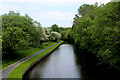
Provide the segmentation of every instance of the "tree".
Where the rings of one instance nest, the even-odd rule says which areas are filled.
[[[99,6],[97,4],[93,5],[83,4],[85,5],[80,6],[80,8],[78,10],[78,14],[76,14],[74,20],[71,32],[70,33],[71,37],[74,41],[74,43],[80,47],[82,49],[88,50],[88,51],[92,53],[97,54],[97,57],[100,59],[101,63],[107,63],[112,66],[117,65],[119,64],[120,60],[120,53],[119,55],[120,47],[119,49],[120,43],[120,39],[119,41],[120,35],[120,27],[119,29],[120,23],[120,18],[119,13],[120,5],[119,7],[120,2],[111,2],[109,3],[103,6],[103,4]]]
[[[61,34],[57,32],[51,32],[51,36],[53,39],[53,41],[59,41],[61,38]]]
[[[59,32],[59,29],[57,24],[53,24],[51,27],[52,31]]]
[[[3,38],[2,45],[3,43],[2,48],[2,55],[4,59],[5,55],[9,55],[11,52],[11,54],[15,53],[16,50],[22,50],[26,49],[30,47],[38,47],[41,43],[43,37],[42,28],[40,23],[36,21],[32,21],[34,20],[26,14],[25,16],[21,16],[20,13],[16,13],[13,11],[11,11],[7,14],[5,14],[1,16],[2,18],[2,40]]]

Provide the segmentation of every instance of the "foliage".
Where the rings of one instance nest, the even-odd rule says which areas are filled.
[[[2,46],[2,24],[1,26],[2,22],[2,18],[0,16],[0,52],[1,52]],[[0,54],[1,54],[1,53],[0,53]]]
[[[59,30],[60,30],[61,38],[62,40],[66,40],[67,41],[71,39],[70,35],[71,31],[71,27],[66,28],[60,27]]]
[[[47,41],[51,39],[49,39],[50,35],[50,29],[44,28],[42,28],[43,34],[44,34],[43,41]]]
[[[10,53],[14,53],[17,50],[23,50],[28,48],[29,47],[38,47],[41,43],[41,42],[43,35],[41,25],[39,22],[35,21],[26,14],[25,16],[21,16],[20,13],[16,13],[12,11],[11,11],[7,14],[2,15],[2,40],[3,38],[2,45],[3,43],[2,47],[3,59],[4,57],[4,56],[9,54],[10,56]]]
[[[43,33],[44,35],[44,39],[42,40],[49,41],[57,41],[61,39],[61,34],[60,33],[51,31],[51,29],[46,28],[42,28]]]
[[[70,38],[71,28],[70,28],[64,33],[66,33],[65,36],[66,39],[69,40],[70,40]]]
[[[86,49],[90,52],[91,52],[98,55],[96,56],[100,59],[101,63],[107,63],[111,65],[112,66],[116,65],[120,63],[120,53],[119,55],[120,47],[119,49],[120,43],[120,39],[119,41],[120,35],[120,19],[119,12],[120,6],[118,6],[120,3],[120,2],[111,2],[105,5],[101,4],[103,5],[98,6],[96,2],[94,5],[83,4],[85,5],[80,6],[80,8],[78,10],[78,14],[76,14],[74,20],[72,28],[70,34],[71,35],[70,38],[72,38],[77,45],[82,49]]]
[[[63,43],[63,41],[60,42],[46,50],[42,52],[40,53],[42,54],[39,54],[33,57],[22,63],[15,68],[14,67],[14,71],[13,69],[9,75],[8,74],[8,79],[11,78],[22,78],[23,76],[23,72],[25,72],[25,69],[29,66],[34,62],[44,56],[48,53],[55,49],[56,47]]]
[[[51,27],[52,31],[56,32],[60,32],[57,24],[53,24]]]
[[[34,55],[33,54],[42,50],[56,43],[54,42],[43,42],[41,46],[40,44],[41,48],[32,48],[32,47],[26,50],[16,51],[16,54],[14,56],[10,57],[9,57],[6,59],[2,60],[2,69],[3,69],[11,64],[15,63],[17,61],[30,55]]]
[[[57,41],[61,39],[61,34],[57,32],[51,32],[51,36],[53,41]]]

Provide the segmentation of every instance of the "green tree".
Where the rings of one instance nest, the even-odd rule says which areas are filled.
[[[75,44],[79,46],[81,49],[85,49],[92,53],[97,54],[97,57],[100,59],[101,63],[106,63],[111,65],[112,66],[119,64],[120,60],[120,53],[119,55],[120,48],[119,50],[120,43],[120,39],[119,41],[120,35],[120,27],[119,29],[120,23],[120,15],[119,17],[120,5],[119,7],[120,2],[111,2],[109,3],[103,6],[103,4],[99,6],[97,4],[91,5],[85,4],[81,6],[80,7],[78,10],[78,14],[76,14],[74,20],[71,32],[70,34],[72,39],[73,39]]]
[[[33,19],[26,14],[25,16],[21,16],[20,13],[16,13],[13,11],[11,11],[7,14],[5,14],[1,16],[2,18],[2,40],[3,38],[2,45],[3,43],[2,47],[3,59],[5,55],[9,55],[11,52],[12,54],[17,50],[21,50],[26,49],[30,47],[38,47],[41,43],[41,42],[43,35],[41,25],[39,22],[35,21],[33,21]]]
[[[57,24],[53,24],[51,27],[52,31],[59,32],[59,29]]]

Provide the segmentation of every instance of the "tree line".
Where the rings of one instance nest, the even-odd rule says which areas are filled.
[[[7,14],[2,15],[2,37],[0,33],[0,41],[2,41],[2,49],[3,59],[4,57],[4,56],[14,52],[14,51],[18,50],[22,50],[27,49],[30,47],[40,47],[42,43],[42,42],[49,41],[57,41],[61,39],[67,41],[69,41],[76,44],[80,49],[83,49],[96,55],[101,62],[102,63],[107,63],[112,66],[119,65],[120,63],[120,53],[119,55],[120,47],[119,49],[120,43],[120,15],[119,17],[120,11],[120,5],[119,7],[120,2],[110,2],[106,4],[107,5],[101,4],[99,7],[97,3],[96,3],[93,5],[85,4],[79,7],[78,12],[74,17],[73,26],[69,28],[58,27],[58,25],[56,24],[52,25],[51,28],[46,28],[42,27],[40,23],[36,21],[35,21],[29,16],[27,14],[23,16],[20,15],[20,13],[16,13],[12,11],[11,11]]]
[[[85,4],[79,7],[78,12],[79,13],[75,15],[72,28],[70,28],[65,32],[61,33],[66,35],[64,37],[64,38],[69,39],[75,43],[79,48],[87,50],[87,51],[97,55],[98,59],[102,62],[100,63],[106,63],[110,65],[111,66],[120,65],[120,31],[120,5],[119,7],[120,2],[110,2],[105,5],[103,4],[99,6],[98,5],[96,2],[94,5]]]
[[[3,60],[7,55],[8,57],[12,54],[16,52],[14,51],[20,50],[18,51],[28,49],[31,47],[36,48],[40,48],[42,43],[42,42],[49,41],[56,41],[60,40],[61,35],[60,34],[60,33],[53,31],[52,30],[52,29],[43,28],[40,23],[32,19],[29,15],[25,14],[24,16],[17,12],[11,11],[9,13],[2,15],[1,14],[2,20],[2,36],[0,36],[0,41],[2,41],[2,52]]]

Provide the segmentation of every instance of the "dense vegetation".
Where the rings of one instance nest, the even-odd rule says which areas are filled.
[[[79,13],[75,15],[72,28],[68,28],[58,27],[58,25],[56,24],[54,24],[50,27],[52,28],[43,28],[39,22],[35,21],[29,16],[26,14],[25,16],[21,16],[20,13],[16,13],[12,11],[11,11],[7,14],[2,15],[2,37],[0,32],[0,43],[2,40],[2,53],[3,59],[8,56],[9,58],[9,56],[17,51],[29,49],[31,47],[36,48],[40,48],[42,43],[42,42],[51,41],[57,41],[61,39],[67,41],[74,42],[80,49],[84,49],[91,53],[96,54],[101,63],[107,63],[112,66],[119,65],[120,63],[120,53],[119,55],[120,47],[120,39],[119,41],[120,35],[120,5],[119,7],[120,2],[109,2],[109,3],[105,5],[103,4],[99,6],[98,5],[96,2],[94,5],[85,4],[79,7],[78,12]],[[0,46],[1,48],[1,43]]]
[[[53,24],[51,27],[52,31],[59,32],[60,32],[59,29],[58,25],[57,24]]]
[[[80,6],[78,10],[78,14],[76,14],[74,20],[73,24],[72,29],[69,29],[65,35],[68,37],[66,38],[72,39],[74,42],[79,48],[87,50],[92,53],[96,54],[98,58],[101,62],[102,63],[107,63],[112,66],[114,66],[120,64],[120,45],[120,15],[120,5],[119,7],[120,2],[111,2],[105,5],[103,4],[99,6],[98,5],[96,2],[94,5],[83,4],[85,5]]]
[[[41,39],[42,41],[41,37],[43,36],[41,26],[39,22],[35,21],[33,23],[33,19],[31,19],[28,15],[22,16],[21,17],[19,13],[10,12],[10,13],[2,15],[2,38],[3,40],[2,45],[3,57],[4,59],[4,55],[10,53],[10,52],[12,53],[16,50],[22,50],[28,48],[29,46],[31,47],[35,47],[40,46],[37,44],[41,44]]]
[[[16,53],[16,51],[19,51],[28,49],[32,47],[35,48],[41,48],[41,46],[42,42],[49,41],[57,41],[59,40],[61,36],[60,33],[56,32],[53,32],[46,28],[42,28],[41,24],[39,22],[35,21],[29,16],[26,14],[23,16],[19,14],[21,13],[16,13],[13,11],[11,11],[7,14],[5,14],[1,16],[2,18],[2,41],[3,39],[2,44],[2,52],[3,60],[6,56],[6,58],[11,56],[12,58],[12,54]],[[0,35],[0,39],[1,41],[1,37]]]

